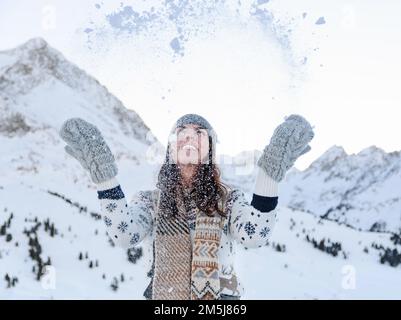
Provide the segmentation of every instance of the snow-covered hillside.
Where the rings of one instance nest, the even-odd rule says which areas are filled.
[[[281,203],[291,208],[309,212],[318,216],[343,223],[362,230],[379,231],[386,231],[401,234],[401,152],[387,153],[381,149],[374,146],[367,148],[356,154],[347,155],[342,147],[334,146],[328,150],[305,170],[301,172],[294,172],[288,176],[281,193]]]
[[[152,188],[157,168],[152,150],[162,150],[161,145],[136,113],[128,109],[101,84],[65,58],[41,39],[33,39],[12,50],[0,52],[0,144],[1,148],[0,173],[0,297],[17,297],[36,298],[53,296],[52,290],[45,291],[36,278],[47,263],[55,267],[59,296],[90,297],[117,297],[110,286],[121,281],[121,273],[126,283],[126,297],[132,296],[145,285],[146,276],[135,273],[127,253],[111,246],[105,233],[104,224],[99,213],[99,205],[95,187],[79,163],[64,152],[64,142],[59,138],[58,131],[64,121],[71,117],[81,117],[98,126],[116,157],[119,169],[118,178],[128,198],[139,188]],[[5,289],[12,281],[16,287]],[[122,283],[119,292],[125,292]]]
[[[401,239],[390,234],[358,231],[338,223],[319,218],[308,213],[292,210],[281,206],[278,210],[278,216],[275,229],[268,247],[252,250],[240,250],[237,260],[241,276],[247,289],[246,298],[259,299],[401,299],[400,287],[401,283]]]
[[[355,155],[347,155],[342,147],[332,147],[320,157],[305,171],[292,168],[281,185],[279,191],[279,199],[278,220],[269,247],[258,250],[241,250],[238,259],[242,277],[248,290],[246,297],[260,299],[286,299],[290,298],[303,299],[400,299],[401,293],[399,289],[401,269],[401,234],[397,231],[400,226],[401,212],[399,204],[401,184],[401,175],[399,169],[401,155],[397,152],[388,154],[375,147],[368,148]],[[253,190],[257,167],[256,162],[261,153],[255,150],[241,153],[233,157],[223,157],[220,161],[224,181],[247,192],[250,201]],[[354,209],[350,211],[344,210],[340,219],[331,213],[324,215],[319,214],[321,209],[336,205],[342,199],[347,199]],[[371,230],[370,225],[383,226],[384,230],[376,227]]]
[[[368,147],[356,154],[348,155],[342,147],[333,146],[317,159],[306,169],[301,171],[293,167],[279,187],[280,205],[300,211],[311,213],[317,216],[338,222],[360,230],[368,231],[391,232],[401,235],[401,151],[388,153],[375,146]],[[234,157],[227,157],[221,160],[224,180],[251,193],[253,190],[257,167],[256,162],[261,153],[257,150],[242,153]]]

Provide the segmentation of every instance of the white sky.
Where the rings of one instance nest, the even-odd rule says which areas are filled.
[[[229,22],[218,22],[218,31],[208,36],[195,37],[186,43],[184,56],[173,61],[167,39],[168,32],[161,32],[156,41],[140,35],[121,39],[109,35],[105,37],[102,50],[101,41],[91,51],[86,47],[84,29],[90,26],[90,19],[99,24],[99,10],[94,7],[95,1],[58,1],[0,0],[0,50],[14,47],[34,37],[42,37],[69,59],[95,77],[130,108],[138,113],[162,143],[167,143],[167,135],[174,121],[183,113],[194,112],[205,116],[216,129],[220,141],[218,153],[234,154],[243,150],[256,149],[262,150],[277,125],[290,113],[301,113],[315,126],[316,135],[311,145],[313,150],[298,161],[296,166],[302,169],[332,145],[342,145],[349,154],[375,144],[387,151],[401,150],[401,131],[400,118],[401,96],[400,83],[401,65],[399,59],[401,55],[401,1],[356,1],[280,0],[272,0],[266,5],[280,18],[296,17],[291,38],[294,56],[306,55],[309,59],[304,67],[290,66],[286,55],[290,51],[282,49],[272,35],[248,20],[246,26]],[[315,21],[323,15],[326,21],[324,25],[314,25]],[[300,19],[304,11],[308,14],[305,19]]]

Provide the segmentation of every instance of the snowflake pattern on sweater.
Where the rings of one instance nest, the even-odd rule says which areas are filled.
[[[227,218],[222,228],[221,245],[219,251],[219,265],[222,294],[237,296],[242,296],[245,290],[240,280],[237,276],[234,267],[235,250],[234,241],[247,249],[261,247],[267,244],[275,224],[276,216],[275,204],[274,209],[267,212],[263,212],[257,209],[260,196],[255,203],[255,194],[251,204],[246,198],[245,194],[238,189],[232,189],[227,199],[226,205],[227,211]],[[153,237],[155,221],[155,205],[158,189],[137,192],[132,198],[129,205],[116,178],[98,187],[98,193],[107,233],[118,247],[128,248],[138,245],[148,236]],[[195,226],[195,216],[189,215],[190,219],[189,223],[191,236],[193,241]],[[272,201],[271,198],[266,198],[261,201]],[[264,203],[261,207],[265,207]]]

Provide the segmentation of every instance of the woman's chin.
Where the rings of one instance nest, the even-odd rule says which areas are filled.
[[[199,154],[196,152],[179,152],[178,155],[178,162],[183,165],[187,165],[191,164],[195,165],[199,164],[200,160],[199,159]]]
[[[179,158],[178,163],[178,164],[183,165],[198,165],[199,163],[199,162],[198,158],[186,157],[182,157],[184,158]]]

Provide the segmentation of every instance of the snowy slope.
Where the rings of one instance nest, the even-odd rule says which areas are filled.
[[[270,245],[265,248],[248,250],[238,249],[237,270],[246,288],[244,299],[357,299],[361,298],[374,299],[401,299],[401,293],[399,289],[401,285],[400,268],[380,263],[381,249],[373,249],[372,244],[401,251],[401,244],[395,245],[388,234],[357,231],[331,221],[321,220],[307,213],[280,208],[278,214],[278,220]],[[2,256],[1,273],[7,271],[21,282],[16,287],[0,291],[3,298],[54,298],[58,299],[73,298],[96,299],[100,298],[141,299],[143,290],[146,285],[150,244],[148,240],[143,246],[145,255],[136,265],[129,263],[123,250],[110,247],[103,234],[104,229],[101,222],[97,222],[86,214],[80,214],[77,210],[68,212],[65,208],[65,204],[42,193],[30,191],[29,197],[31,216],[49,216],[63,235],[58,235],[53,238],[41,229],[39,235],[44,257],[50,256],[56,271],[56,289],[49,289],[33,279],[31,270],[32,262],[27,257],[26,246],[15,247],[14,241],[6,243],[2,240]],[[307,235],[318,242],[324,238],[328,246],[327,239],[342,244],[337,257],[322,251],[306,240]],[[26,237],[19,232],[19,225],[23,223],[22,219],[13,219],[10,231],[21,245],[26,241]],[[119,284],[118,291],[113,291],[110,287],[114,278],[118,278],[124,273],[125,281]],[[89,260],[78,260],[79,252],[89,252]],[[91,269],[88,266],[91,260],[99,262],[99,267]],[[22,205],[12,210],[24,210]],[[43,209],[44,202],[51,212]],[[72,230],[68,231],[68,225],[72,225]],[[102,279],[102,274],[106,274],[106,279]],[[96,228],[100,233],[95,236]],[[64,218],[68,213],[69,219]]]
[[[242,250],[237,259],[241,276],[247,289],[247,298],[266,299],[400,299],[401,238],[397,229],[400,225],[401,211],[399,205],[401,179],[399,171],[400,156],[398,152],[388,154],[376,147],[370,147],[355,155],[347,155],[342,147],[332,147],[304,171],[292,168],[279,188],[279,199],[278,220],[269,247],[258,250]],[[223,180],[247,192],[250,201],[257,169],[256,161],[261,153],[256,150],[242,153],[234,157],[225,157],[221,162]],[[330,211],[327,215],[319,215],[321,208],[329,208],[337,204],[337,199],[347,199],[355,209],[344,212],[340,219]],[[374,223],[385,226],[382,230],[378,228],[368,228]]]
[[[121,283],[121,273],[125,279],[118,291],[128,297],[137,296],[146,284],[146,277],[136,272],[126,253],[110,245],[100,216],[95,187],[77,161],[66,154],[63,149],[65,144],[58,136],[59,127],[68,118],[78,116],[98,126],[116,157],[119,169],[118,178],[128,198],[139,188],[152,188],[157,170],[152,150],[161,150],[162,146],[135,112],[127,110],[118,99],[96,80],[68,61],[42,39],[32,39],[18,48],[0,53],[0,143],[2,151],[0,159],[0,222],[0,297],[36,298],[47,297],[119,297],[110,287],[117,277]],[[44,290],[35,277],[50,257],[50,265],[55,267],[57,282],[57,290]],[[19,279],[14,287],[5,289],[8,284],[6,276]],[[84,256],[82,260],[77,259],[81,251]],[[141,259],[140,263],[146,263],[147,259]],[[84,259],[87,251],[89,259]],[[94,267],[89,269],[91,261]]]
[[[240,153],[236,155],[232,156],[222,154],[218,155],[218,163],[221,170],[222,180],[232,186],[243,189],[245,191],[252,193],[257,172],[257,168],[256,163],[260,156],[261,156],[262,152],[258,150],[248,150]]]
[[[356,154],[347,155],[343,148],[335,146],[328,150],[305,170],[290,175],[282,188],[281,203],[294,209],[306,211],[325,218],[343,223],[362,230],[383,231],[401,233],[401,152],[387,153],[381,149],[374,146],[367,148]]]
[[[368,147],[356,154],[348,155],[342,147],[333,146],[317,159],[306,169],[301,171],[293,167],[286,176],[279,189],[280,205],[297,210],[311,213],[317,216],[338,222],[360,230],[401,233],[401,151],[388,153],[375,146]],[[261,153],[257,150],[242,153],[234,157],[226,157],[221,160],[224,179],[234,185],[252,193],[257,169],[256,162]]]
[[[396,249],[399,255],[399,263],[401,263],[401,243],[394,244],[389,234],[357,231],[335,222],[320,219],[310,214],[281,207],[278,212],[278,220],[272,237],[270,246],[259,250],[241,251],[238,258],[240,274],[247,288],[247,297],[257,299],[401,299],[400,287],[401,283],[401,266],[391,267],[388,263],[380,264],[380,257],[386,249],[374,249],[381,245],[385,248]],[[312,243],[306,240],[306,236],[319,242],[324,238],[325,248],[336,247],[335,243],[340,244],[341,248],[335,256],[314,247]],[[285,246],[284,252],[280,251]]]

